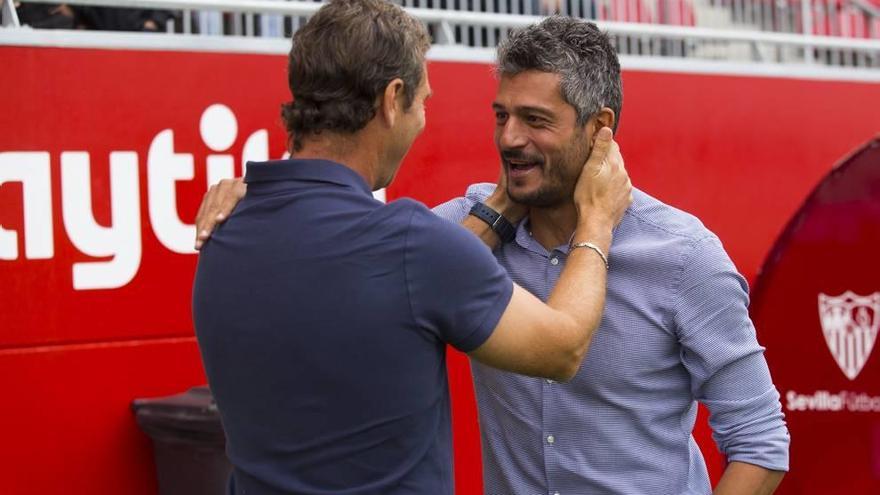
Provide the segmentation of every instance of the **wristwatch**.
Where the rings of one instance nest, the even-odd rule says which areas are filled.
[[[516,229],[503,215],[481,202],[476,202],[469,212],[470,215],[474,216],[487,223],[494,232],[498,235],[502,242],[506,243],[515,239],[516,233]]]

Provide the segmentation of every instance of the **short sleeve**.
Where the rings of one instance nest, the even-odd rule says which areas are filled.
[[[487,246],[461,226],[436,216],[423,207],[418,207],[413,213],[407,233],[405,259],[406,278],[413,318],[419,326],[433,333],[440,339],[465,352],[474,350],[487,340],[498,323],[512,296],[513,284],[506,272],[498,263]]]

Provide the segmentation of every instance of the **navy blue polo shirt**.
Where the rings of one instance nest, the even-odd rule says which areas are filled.
[[[253,494],[453,494],[451,431],[445,353],[447,343],[467,353],[487,340],[511,298],[512,283],[486,246],[464,228],[435,216],[419,202],[402,199],[386,205],[374,199],[365,181],[349,167],[325,160],[285,160],[247,165],[247,195],[201,251],[193,291],[193,317],[206,372],[227,432],[227,451],[234,466],[231,492]]]

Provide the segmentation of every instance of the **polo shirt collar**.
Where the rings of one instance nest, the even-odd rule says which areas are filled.
[[[367,194],[372,196],[372,190],[358,173],[346,166],[330,160],[316,159],[290,159],[286,160],[274,160],[263,162],[248,162],[245,182],[249,184],[262,182],[297,181],[316,181],[352,187],[360,190]]]

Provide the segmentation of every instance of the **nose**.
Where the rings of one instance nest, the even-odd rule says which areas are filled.
[[[521,122],[517,119],[511,116],[506,121],[504,124],[496,127],[496,136],[499,149],[505,150],[512,149],[516,149],[525,147],[528,141],[526,130]]]

